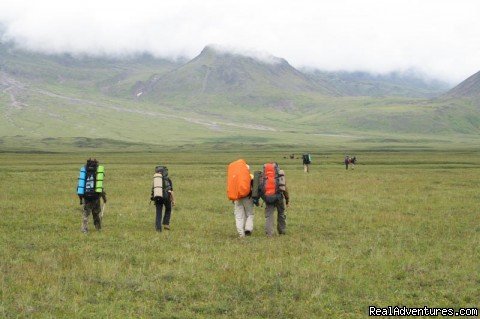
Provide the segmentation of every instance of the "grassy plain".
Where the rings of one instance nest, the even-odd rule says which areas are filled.
[[[478,151],[443,151],[356,152],[359,162],[355,170],[345,170],[340,152],[313,154],[314,163],[309,174],[303,174],[300,160],[283,159],[286,153],[250,151],[239,152],[126,153],[14,154],[0,153],[0,317],[65,318],[151,318],[355,318],[367,316],[368,306],[405,305],[415,307],[478,307],[480,298],[480,217],[479,212],[480,167]],[[225,164],[239,157],[245,158],[256,171],[267,160],[276,160],[286,172],[292,200],[287,212],[287,236],[266,238],[263,231],[264,216],[262,208],[256,208],[254,236],[241,240],[236,237],[232,205],[225,197]],[[80,232],[82,210],[75,193],[77,173],[84,160],[94,154],[106,167],[106,187],[108,199],[102,232],[91,231],[87,236]],[[160,233],[154,232],[154,207],[148,203],[153,167],[161,162],[169,167],[177,198],[172,217],[172,231]]]

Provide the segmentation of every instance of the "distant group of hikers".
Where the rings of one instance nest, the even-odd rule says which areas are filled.
[[[274,235],[275,209],[277,212],[277,230],[280,235],[286,234],[286,210],[289,206],[290,198],[286,181],[285,173],[276,162],[265,163],[262,170],[251,173],[249,165],[242,158],[229,164],[227,168],[227,198],[233,202],[236,229],[239,237],[251,236],[254,226],[254,206],[260,206],[260,198],[265,206],[265,234],[270,237]],[[103,183],[105,174],[104,167],[95,159],[90,158],[80,169],[77,187],[77,194],[83,207],[82,232],[88,233],[88,218],[91,213],[93,217],[94,225],[97,230],[102,230],[102,219],[107,199]],[[156,209],[155,228],[159,233],[162,229],[170,230],[170,221],[172,209],[175,205],[175,198],[173,190],[173,183],[168,174],[167,166],[156,166],[154,172],[150,198],[155,204]],[[309,167],[312,162],[311,154],[302,154],[302,161],[305,173],[309,173]],[[356,158],[345,156],[345,162],[346,166],[355,164]],[[99,200],[103,198],[103,206]]]
[[[356,156],[351,157],[348,155],[346,155],[344,161],[346,170],[348,170],[348,166],[351,165],[351,168],[354,169],[355,167],[356,160]]]

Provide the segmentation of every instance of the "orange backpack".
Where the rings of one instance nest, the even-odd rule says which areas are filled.
[[[240,159],[233,162],[228,165],[227,174],[227,195],[230,200],[235,200],[246,197],[250,194],[251,190],[251,178],[249,170],[246,163],[244,159]]]

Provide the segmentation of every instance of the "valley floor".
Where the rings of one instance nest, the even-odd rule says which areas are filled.
[[[480,307],[480,223],[479,214],[480,164],[478,151],[355,152],[359,163],[354,170],[345,170],[342,153],[319,153],[312,150],[313,162],[310,174],[303,173],[301,159],[285,159],[288,153],[247,151],[231,153],[211,152],[94,154],[106,168],[106,188],[108,199],[102,232],[91,231],[87,236],[80,232],[82,210],[75,193],[78,170],[90,154],[0,154],[0,317],[71,318],[138,318],[349,318],[368,317],[368,306],[449,307]],[[225,195],[226,164],[240,157],[245,158],[253,170],[259,170],[265,161],[276,160],[285,171],[291,196],[291,205],[287,212],[287,235],[267,239],[264,233],[264,208],[256,208],[254,236],[243,239],[236,238],[233,207]],[[154,206],[149,204],[152,170],[159,164],[167,165],[174,184],[177,204],[172,214],[171,231],[154,232]]]

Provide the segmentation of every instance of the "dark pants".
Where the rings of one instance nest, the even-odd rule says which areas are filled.
[[[156,211],[156,230],[161,232],[162,228],[162,215],[164,205],[165,207],[165,214],[163,218],[163,225],[169,225],[170,221],[172,206],[171,208],[171,203],[170,199],[163,200],[165,199],[162,198],[157,198],[159,199],[155,199]]]
[[[100,214],[101,212],[100,199],[84,199],[84,211],[83,216],[82,231],[87,233],[88,229],[88,217],[91,213],[93,216],[94,224],[96,229],[99,230],[101,229],[101,223]]]

